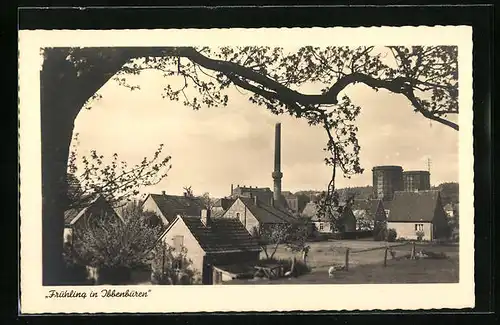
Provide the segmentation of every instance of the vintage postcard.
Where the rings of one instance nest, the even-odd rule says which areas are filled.
[[[201,312],[406,310],[474,307],[474,246],[472,98],[472,28],[465,26],[414,27],[168,30],[23,30],[19,32],[19,135],[21,212],[20,303],[22,314],[63,313],[158,313]]]

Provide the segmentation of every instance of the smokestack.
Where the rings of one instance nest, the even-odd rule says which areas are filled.
[[[274,173],[273,171],[272,176],[274,183],[274,188],[273,197],[275,202],[280,202],[281,198],[281,179],[283,175],[281,171],[281,165],[280,167],[281,161],[281,123],[277,123],[275,127],[275,143],[274,166]]]

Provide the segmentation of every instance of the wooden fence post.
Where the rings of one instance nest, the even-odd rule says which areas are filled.
[[[389,248],[387,247],[386,246],[384,257],[384,267],[388,266],[387,265],[387,260],[388,252]]]
[[[349,253],[350,249],[348,248],[346,249],[345,262],[345,270],[348,271],[349,269]]]
[[[411,254],[410,259],[415,259],[416,248],[415,247],[415,243],[413,240],[412,245]]]

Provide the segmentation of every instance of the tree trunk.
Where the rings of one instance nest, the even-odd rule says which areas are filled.
[[[53,57],[47,56],[40,74],[41,96],[41,143],[42,165],[42,255],[43,285],[59,285],[64,283],[63,241],[64,211],[67,206],[67,190],[66,177],[69,149],[71,141],[74,121],[83,104],[75,92],[79,92],[76,86],[76,74],[67,63],[69,63],[57,56]]]

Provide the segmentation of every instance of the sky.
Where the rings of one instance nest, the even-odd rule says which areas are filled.
[[[142,89],[131,91],[111,80],[98,91],[102,98],[93,102],[91,110],[82,110],[76,119],[74,132],[79,134],[78,152],[80,156],[87,154],[92,149],[109,158],[115,153],[130,165],[138,163],[146,156],[150,157],[160,143],[164,144],[164,152],[172,157],[172,167],[167,177],[155,186],[140,189],[142,193],[159,193],[163,190],[171,194],[182,194],[184,186],[191,186],[195,194],[209,193],[216,198],[230,195],[231,184],[272,188],[274,124],[281,122],[281,167],[283,174],[282,189],[294,192],[301,190],[325,190],[331,174],[331,168],[324,164],[325,153],[323,149],[327,140],[326,132],[319,126],[309,126],[306,120],[283,115],[277,116],[267,110],[248,101],[249,94],[232,89],[228,92],[229,102],[227,107],[211,108],[203,107],[197,112],[181,103],[162,98],[161,94],[168,81],[157,71],[144,71],[141,75],[131,77],[128,82],[139,85]],[[336,188],[371,185],[371,168],[378,165],[400,165],[405,170],[428,170],[427,159],[431,159],[431,185],[458,180],[458,131],[429,120],[414,112],[406,98],[383,90],[376,92],[362,84],[347,87],[346,92],[354,103],[362,108],[357,120],[361,167],[365,169],[364,173],[347,179],[340,174],[336,179]]]

